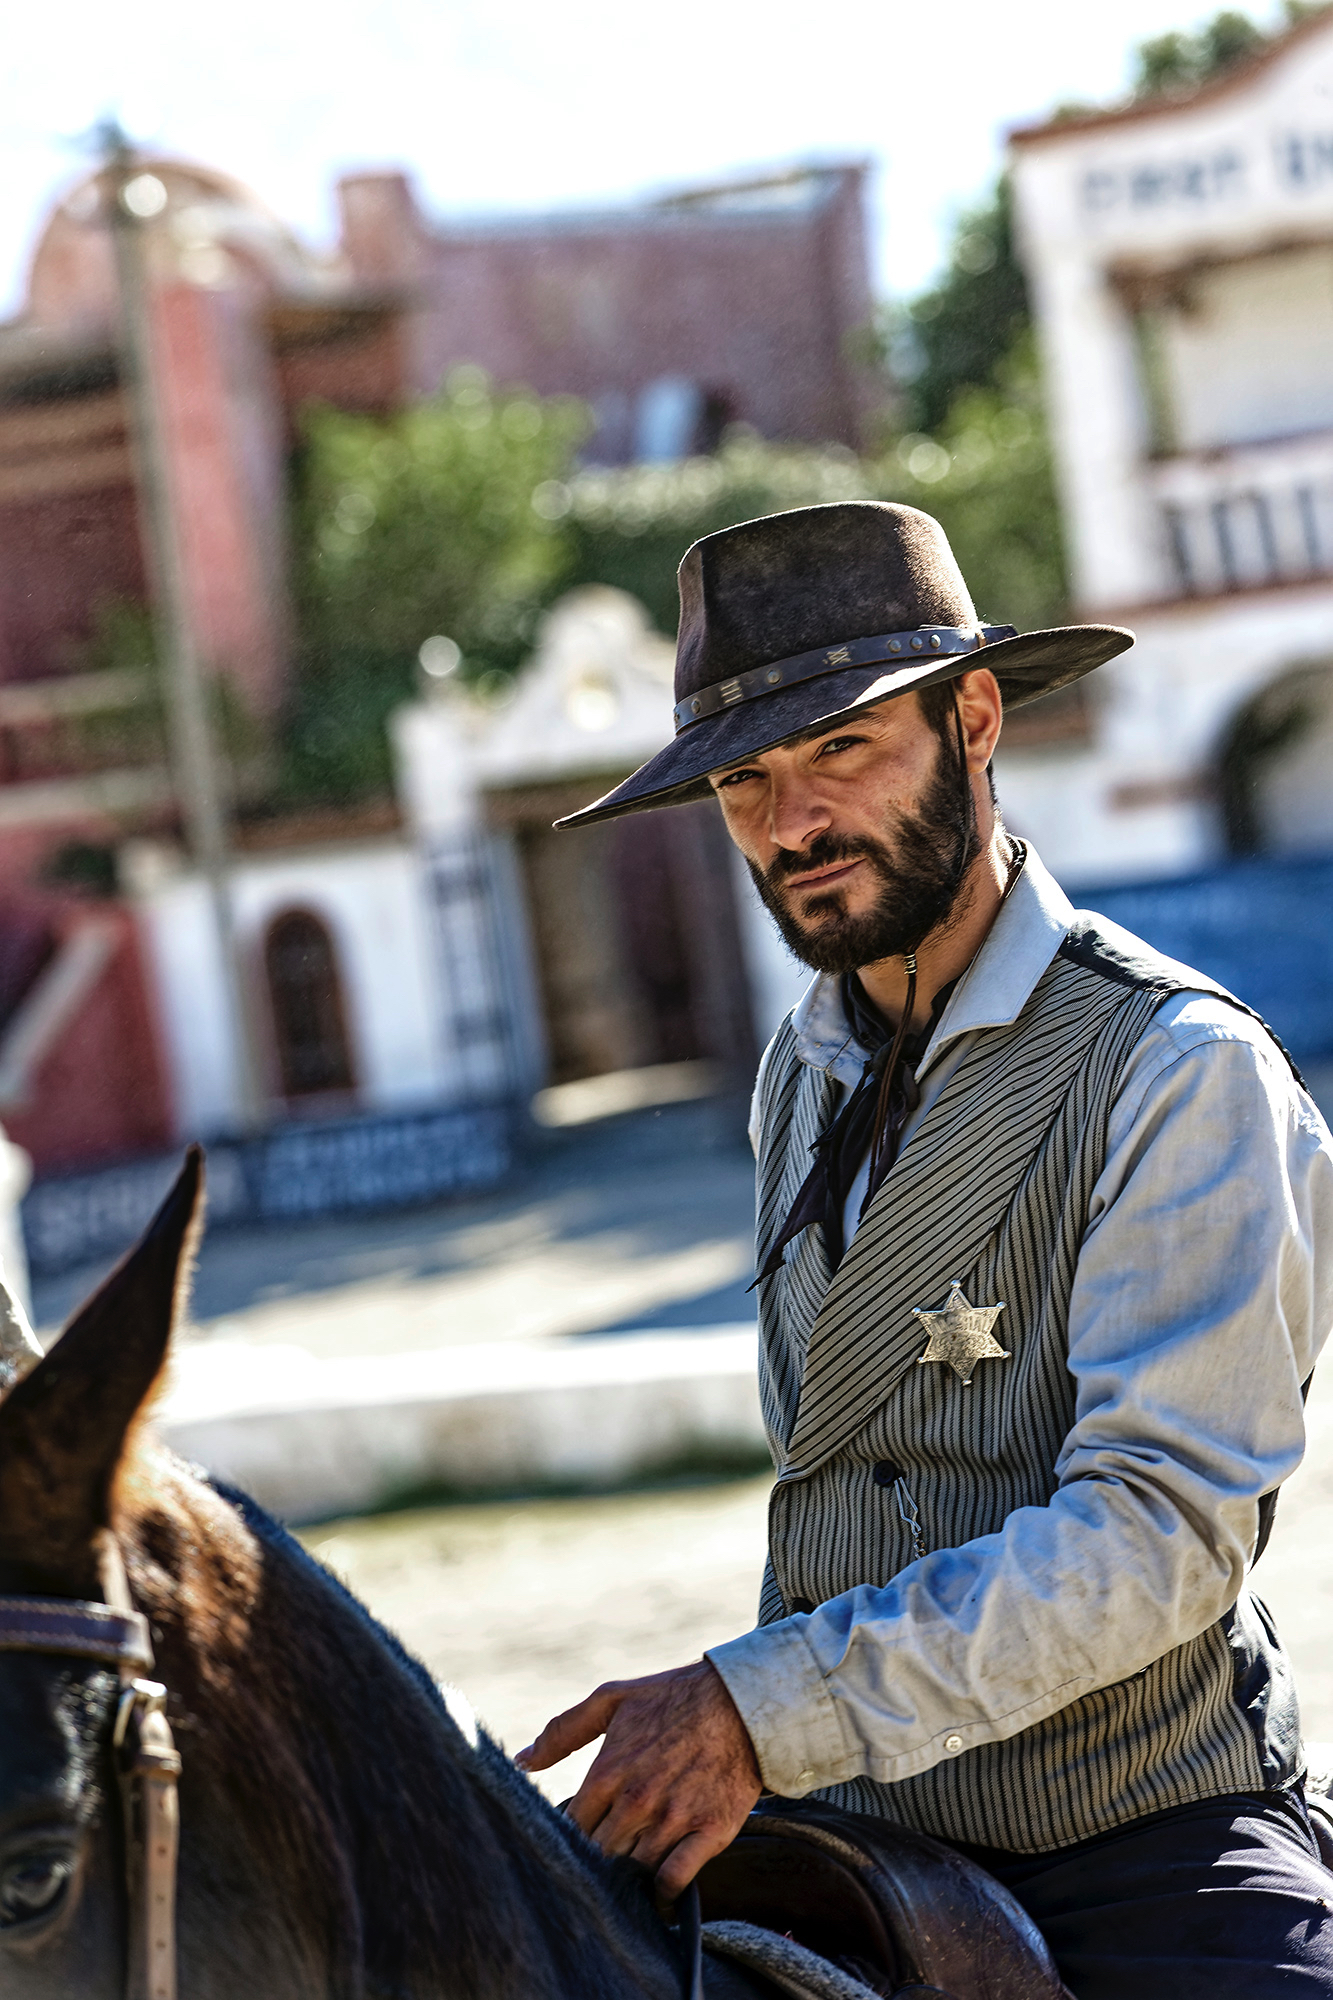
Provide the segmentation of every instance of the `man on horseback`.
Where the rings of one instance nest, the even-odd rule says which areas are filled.
[[[1333,1316],[1333,1141],[1279,1043],[1237,999],[1098,917],[1074,911],[1031,847],[1004,828],[988,774],[1004,710],[1068,684],[1132,644],[1131,634],[1095,625],[1026,634],[981,625],[939,524],[907,507],[857,502],[782,514],[706,537],[682,561],[675,742],[569,825],[713,794],[785,941],[818,975],[763,1057],[754,1101],[762,1396],[777,1470],[759,1626],[687,1668],[603,1688],[549,1725],[521,1762],[542,1769],[604,1733],[605,1742],[570,1811],[604,1848],[650,1865],[671,1896],[733,1838],[764,1789],[881,1815],[960,1847],[1005,1881],[1044,1931],[1078,2000],[1333,1994],[1333,1898],[1302,1803],[1303,1758],[1291,1675],[1268,1616],[1244,1583],[1268,1533],[1277,1488],[1302,1457],[1302,1397]]]

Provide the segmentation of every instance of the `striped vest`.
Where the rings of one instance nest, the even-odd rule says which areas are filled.
[[[789,1245],[786,1265],[760,1288],[761,1395],[776,1466],[761,1624],[863,1585],[884,1584],[912,1560],[910,1531],[873,1471],[884,1460],[901,1470],[918,1504],[926,1547],[955,1546],[998,1530],[1012,1509],[1046,1504],[1056,1489],[1055,1460],[1075,1417],[1075,1387],[1067,1366],[1067,1313],[1091,1195],[1104,1162],[1111,1105],[1129,1056],[1167,996],[1189,990],[1234,997],[1147,951],[1129,959],[1082,912],[1014,1025],[984,1031],[941,1091],[875,1197],[834,1276],[817,1225]],[[885,1815],[942,1838],[1024,1852],[1047,1852],[1170,1805],[1288,1783],[1300,1767],[1299,1731],[1290,1672],[1261,1607],[1244,1593],[1232,1613],[1126,1681],[1090,1694],[1009,1739],[983,1745],[892,1785],[861,1778],[818,1795],[852,1809]],[[811,1145],[832,1116],[836,1084],[800,1059],[789,1021],[767,1054],[759,1085],[758,1252],[760,1267],[807,1171]],[[971,1301],[1005,1300],[1005,1367],[979,1367],[965,1396],[948,1368],[914,1366],[925,1337],[912,1307],[941,1305],[955,1277]]]

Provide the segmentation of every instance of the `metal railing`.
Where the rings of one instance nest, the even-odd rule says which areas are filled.
[[[1255,489],[1188,506],[1168,501],[1161,510],[1176,577],[1184,595],[1207,595],[1333,573],[1333,486],[1300,485],[1285,491]]]
[[[522,998],[507,947],[500,860],[493,834],[466,832],[435,843],[426,855],[427,884],[433,913],[442,1004],[440,1028],[448,1077],[447,1097],[454,1102],[481,1102],[511,1098],[525,1089],[524,1036],[518,1012]]]
[[[1160,511],[1164,550],[1173,587],[1184,596],[1203,596],[1333,575],[1333,435],[1321,434],[1159,459],[1147,469],[1147,483]]]

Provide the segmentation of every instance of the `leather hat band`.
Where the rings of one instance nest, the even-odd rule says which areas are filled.
[[[677,734],[700,720],[734,706],[799,683],[849,668],[897,663],[922,662],[931,658],[973,653],[990,644],[1017,636],[1015,626],[985,626],[971,627],[923,626],[907,631],[853,640],[830,648],[822,648],[758,667],[706,688],[676,704],[673,712]]]

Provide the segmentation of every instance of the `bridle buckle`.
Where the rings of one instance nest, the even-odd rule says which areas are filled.
[[[131,1720],[139,1716],[155,1713],[166,1713],[167,1690],[164,1684],[152,1680],[135,1678],[123,1687],[120,1697],[112,1737],[113,1748],[118,1752],[123,1749]]]

